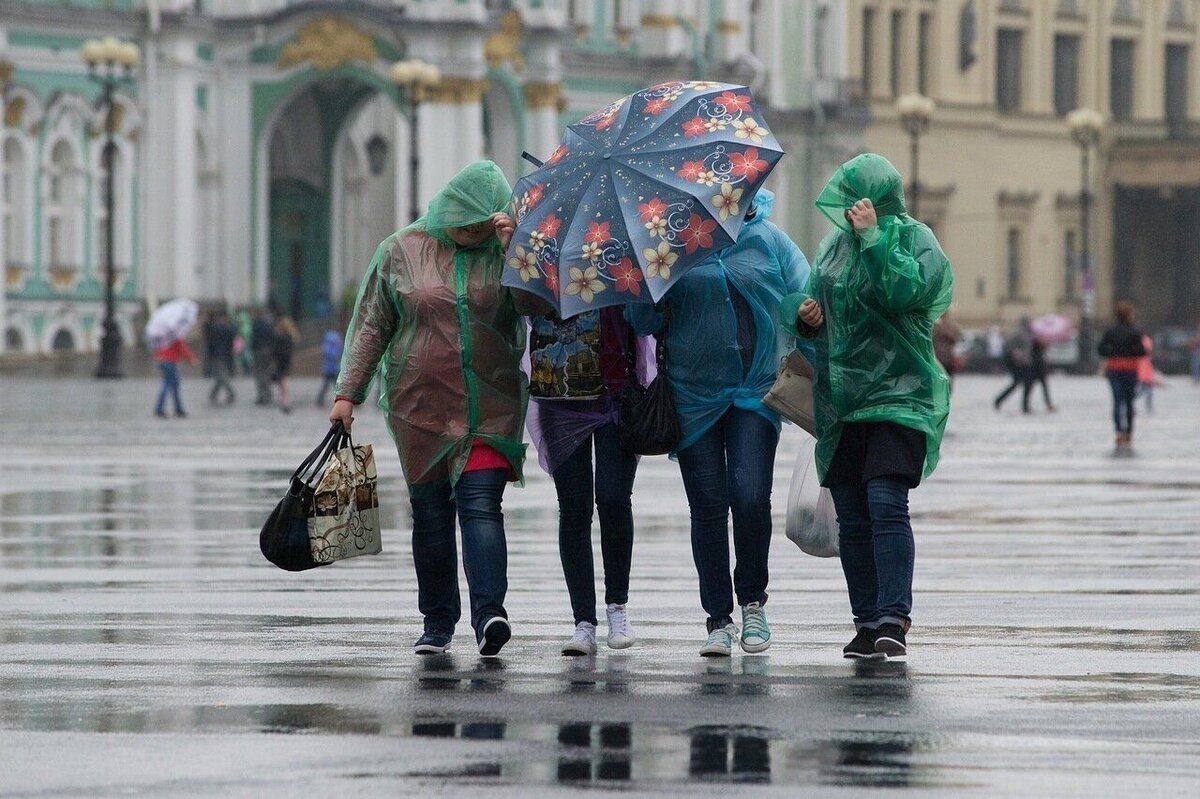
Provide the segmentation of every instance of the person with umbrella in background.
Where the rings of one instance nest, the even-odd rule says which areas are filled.
[[[146,339],[154,352],[154,356],[162,374],[162,381],[155,409],[155,416],[162,418],[167,418],[166,406],[168,394],[173,401],[176,416],[182,418],[187,416],[180,396],[181,384],[178,365],[181,360],[194,366],[198,361],[184,339],[198,319],[198,305],[191,300],[180,298],[163,304],[151,315],[146,327]]]
[[[893,165],[880,155],[867,153],[847,162],[837,170],[817,200],[817,207],[836,225],[821,245],[807,291],[787,296],[779,313],[787,331],[814,339],[817,351],[814,405],[817,431],[816,460],[821,483],[830,489],[837,514],[840,556],[857,633],[842,651],[847,658],[905,658],[911,618],[915,548],[907,494],[935,469],[949,412],[949,380],[934,354],[932,327],[952,301],[953,272],[932,230],[906,214],[902,178]]]
[[[513,220],[505,214],[512,192],[500,168],[488,160],[466,166],[431,200],[426,215],[381,242],[364,277],[346,335],[343,359],[330,420],[351,429],[354,407],[365,400],[377,370],[382,380],[380,402],[396,444],[408,487],[413,519],[412,548],[424,631],[413,646],[416,654],[442,653],[449,649],[460,614],[455,524],[457,514],[462,540],[462,558],[469,588],[471,621],[480,655],[496,656],[512,635],[504,604],[507,587],[507,554],[501,502],[506,483],[520,481],[525,454],[523,432],[528,385],[521,366],[527,328],[521,314],[544,313],[548,308],[525,295],[502,288],[503,250],[513,232]]]
[[[770,492],[780,421],[761,401],[775,380],[782,350],[776,315],[782,296],[801,287],[809,266],[797,247],[769,220],[772,196],[759,188],[783,153],[745,86],[701,81],[662,83],[622,98],[572,124],[546,166],[519,181],[513,204],[517,223],[504,282],[553,302],[562,319],[612,304],[626,305],[626,318],[640,336],[655,333],[664,343],[666,376],[683,435],[675,448],[691,507],[693,553],[699,576],[701,604],[708,616],[703,656],[729,656],[739,633],[732,617],[735,593],[742,610],[741,647],[748,652],[762,652],[772,644],[765,609],[771,529]],[[728,517],[732,508],[737,566],[730,584]]]

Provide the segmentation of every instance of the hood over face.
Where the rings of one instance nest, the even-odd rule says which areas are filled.
[[[468,165],[452,178],[431,200],[426,215],[413,224],[444,243],[452,244],[445,232],[446,228],[463,227],[486,221],[493,213],[508,210],[511,194],[511,188],[501,169],[492,161],[482,160]]]
[[[745,225],[750,225],[755,224],[770,217],[773,211],[773,205],[775,196],[773,192],[765,188],[760,188],[753,196],[750,203],[747,208],[753,207],[756,213],[753,218],[746,220]]]
[[[845,217],[845,212],[861,199],[870,199],[879,218],[906,215],[902,177],[896,168],[883,156],[873,153],[866,153],[847,161],[837,169],[817,199],[816,204],[820,211],[844,232],[851,233],[852,227]]]

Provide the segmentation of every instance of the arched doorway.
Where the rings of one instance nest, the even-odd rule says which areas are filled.
[[[267,299],[272,307],[297,319],[336,322],[347,280],[358,278],[365,263],[349,268],[343,228],[345,221],[342,197],[370,198],[369,202],[355,203],[358,216],[355,228],[376,235],[375,244],[395,228],[395,158],[398,131],[403,130],[395,104],[375,87],[353,77],[325,76],[304,86],[285,103],[268,132],[267,217],[268,224]],[[383,150],[384,169],[362,168],[373,159],[377,165]]]

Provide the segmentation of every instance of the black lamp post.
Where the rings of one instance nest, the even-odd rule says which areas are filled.
[[[116,152],[114,114],[114,92],[118,86],[131,79],[133,67],[140,61],[140,50],[136,44],[120,41],[112,37],[87,40],[81,48],[81,54],[88,67],[90,78],[101,85],[101,105],[104,111],[106,138],[102,157],[106,178],[105,204],[106,212],[105,273],[105,309],[100,346],[100,359],[96,374],[96,378],[111,379],[124,377],[120,365],[121,334],[115,320],[114,293],[115,275],[114,252],[114,165]]]
[[[1081,149],[1081,186],[1080,191],[1081,237],[1079,264],[1082,288],[1082,298],[1079,329],[1079,370],[1084,373],[1091,373],[1095,368],[1096,356],[1093,345],[1093,322],[1095,311],[1095,282],[1091,259],[1090,225],[1091,207],[1090,176],[1090,155],[1092,148],[1099,144],[1105,121],[1103,115],[1091,109],[1079,108],[1068,114],[1067,120],[1073,139]]]
[[[912,186],[911,196],[907,198],[908,209],[911,216],[919,219],[920,182],[919,175],[919,138],[928,129],[935,107],[933,100],[920,94],[906,94],[897,99],[897,111],[902,125],[910,137],[910,170]]]
[[[410,152],[410,216],[412,222],[421,216],[419,193],[418,109],[427,92],[439,83],[441,78],[440,71],[436,66],[417,59],[407,59],[393,64],[391,71],[391,80],[404,91],[409,104]]]

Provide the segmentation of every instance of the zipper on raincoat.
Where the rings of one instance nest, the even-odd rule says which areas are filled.
[[[456,311],[459,325],[460,345],[460,356],[467,396],[467,418],[468,432],[473,438],[477,432],[478,420],[478,412],[476,388],[476,379],[471,365],[472,357],[472,344],[469,323],[469,310],[467,300],[467,282],[466,257],[464,251],[458,250],[455,254],[455,281]]]

